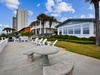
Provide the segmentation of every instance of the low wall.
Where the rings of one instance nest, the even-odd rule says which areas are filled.
[[[1,53],[3,49],[6,45],[8,43],[8,39],[4,39],[6,40],[0,40],[0,53]]]

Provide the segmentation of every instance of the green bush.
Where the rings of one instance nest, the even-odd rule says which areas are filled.
[[[7,34],[2,33],[0,36],[3,37],[8,37]]]
[[[48,38],[47,37],[48,41],[53,41],[57,39],[53,38]]]
[[[52,38],[59,39],[67,39],[69,35],[57,35]]]
[[[34,34],[31,32],[21,32],[20,35],[23,36],[32,36]]]
[[[71,40],[75,40],[80,39],[78,37],[74,36],[68,36],[67,40],[68,39]]]
[[[96,40],[96,37],[93,36],[88,38],[89,40],[94,42],[95,44]]]
[[[79,39],[79,38],[75,36],[63,35],[57,35],[53,38],[60,39],[65,39],[63,40],[67,39],[72,40],[70,39],[74,40],[77,39],[75,40]]]
[[[75,43],[86,44],[94,44],[94,42],[93,41],[85,40],[66,40],[66,41]]]
[[[57,35],[52,38],[54,38],[59,40],[60,41],[66,41],[78,43],[87,44],[94,44],[95,42],[95,37],[85,38],[86,37],[78,38],[80,37],[69,35],[71,36],[67,35]]]
[[[84,37],[80,38],[80,40],[84,40],[84,41],[89,39],[87,38]]]
[[[64,39],[64,35],[57,35],[53,38],[60,39]]]

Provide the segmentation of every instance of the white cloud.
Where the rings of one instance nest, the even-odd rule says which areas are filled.
[[[94,15],[90,14],[86,15],[88,16],[84,15],[81,15],[81,18],[94,18]]]
[[[11,27],[11,26],[3,24],[0,24],[0,34],[5,32],[3,31],[2,30],[7,27]]]
[[[54,16],[57,17],[62,15],[56,14],[51,14],[51,16]]]
[[[0,31],[1,33],[2,29],[0,29]]]
[[[62,17],[61,19],[61,23],[62,22],[68,19],[67,17]]]
[[[46,2],[45,4],[47,11],[51,12],[53,10],[52,7],[53,5],[54,7],[54,0],[47,0],[47,4]]]
[[[1,28],[0,30],[0,34],[4,33],[3,32]]]
[[[81,15],[81,18],[86,18],[85,15]]]
[[[28,11],[28,15],[31,16],[33,15],[33,12],[32,11]]]
[[[74,13],[75,11],[70,4],[69,4],[65,2],[63,2],[59,3],[56,7],[55,5],[55,12],[61,13],[62,12],[70,12]]]
[[[15,10],[13,12],[16,16],[17,11]]]
[[[10,9],[18,9],[18,7],[20,3],[18,0],[1,0],[0,3],[4,3],[4,5],[8,7]]]
[[[47,2],[45,4],[47,11],[45,12],[50,13],[52,12],[54,15],[55,13],[60,15],[62,12],[70,12],[74,13],[75,11],[71,4],[64,2],[61,0],[47,0]]]
[[[94,9],[92,5],[90,5],[89,8],[89,10],[93,10]]]
[[[94,15],[90,14],[88,14],[89,19],[90,18],[94,18]]]
[[[11,27],[8,25],[0,24],[0,27]]]
[[[61,0],[55,0],[55,1],[57,4],[63,1]]]
[[[62,0],[55,0],[58,2],[62,2]]]
[[[41,3],[37,4],[37,7],[41,6],[40,5],[40,4]]]

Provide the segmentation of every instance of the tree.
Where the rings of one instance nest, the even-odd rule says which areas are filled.
[[[35,21],[33,21],[30,25],[31,29],[35,24]]]
[[[11,28],[12,33],[16,30],[13,28]]]
[[[9,33],[11,30],[11,28],[7,27],[5,28],[1,31],[6,31],[8,35],[8,31]]]
[[[94,4],[95,12],[95,18],[96,30],[96,45],[99,46],[100,44],[100,32],[99,19],[99,2],[100,0],[86,0],[86,2],[89,2]]]
[[[23,36],[28,36],[29,37],[33,35],[33,32],[21,32],[20,35]]]
[[[57,20],[52,16],[48,16],[49,26],[50,31],[51,31],[51,27],[53,22],[57,22]],[[50,35],[50,32],[49,33]]]
[[[35,25],[39,25],[40,21],[39,23],[39,20],[36,20],[35,23]]]
[[[46,15],[42,13],[43,14],[38,15],[37,18],[38,21],[41,21],[41,23],[43,27],[43,35],[44,33],[44,25],[47,20],[47,15]]]
[[[33,21],[30,25],[31,29],[33,26],[39,25],[39,21],[37,20],[38,21]],[[37,29],[36,30],[35,28],[34,33],[37,34]]]

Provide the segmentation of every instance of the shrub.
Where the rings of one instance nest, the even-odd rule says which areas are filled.
[[[91,37],[87,38],[84,37],[80,38],[76,36],[70,35],[71,36],[67,35],[55,35],[57,36],[52,37],[61,41],[71,41],[72,40],[73,41],[74,39],[74,42],[81,43],[95,43],[95,39],[96,41],[95,37]],[[76,41],[75,42],[75,40],[76,40]]]
[[[74,36],[68,36],[67,39],[71,40],[75,40],[80,39],[78,37]]]
[[[57,35],[53,37],[56,39],[64,39],[64,35]]]
[[[57,39],[53,38],[48,38],[47,37],[48,41],[53,41]]]
[[[94,41],[95,44],[96,40],[96,37],[93,36],[88,38],[90,41]]]
[[[7,34],[2,33],[1,36],[2,37],[8,37]]]
[[[88,38],[83,37],[81,38],[79,39],[81,40],[88,40]]]
[[[52,38],[59,39],[67,39],[69,35],[57,35]]]
[[[31,32],[21,32],[20,35],[23,36],[32,36],[34,34]]]
[[[93,41],[85,40],[68,40],[66,41],[75,43],[86,44],[94,44],[94,42]]]

